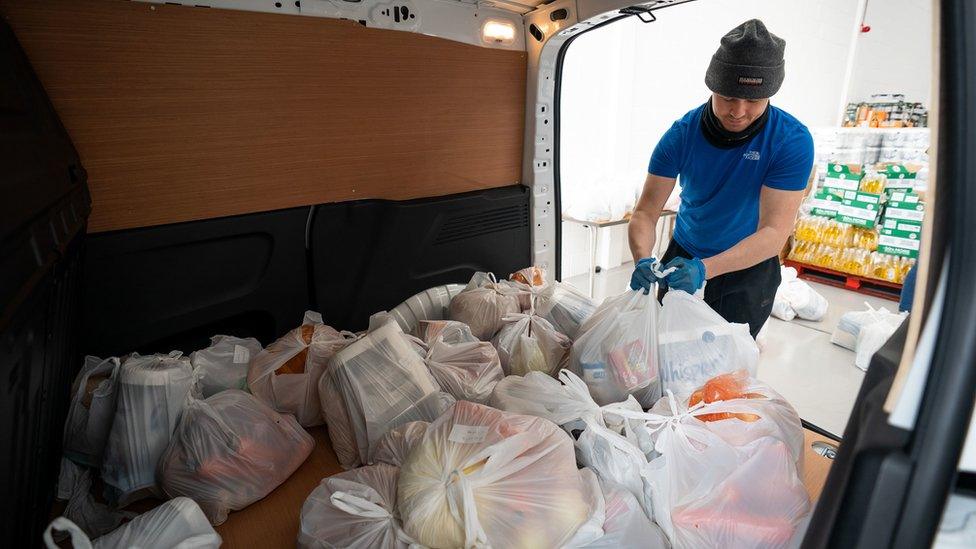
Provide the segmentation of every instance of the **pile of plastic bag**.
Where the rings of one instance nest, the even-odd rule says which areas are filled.
[[[865,302],[866,310],[862,311],[851,311],[842,315],[831,336],[831,342],[855,352],[855,365],[859,368],[866,371],[874,354],[880,349],[901,325],[908,313],[892,313],[883,307],[876,310]]]
[[[338,331],[324,324],[319,313],[308,311],[305,315],[302,325],[271,344],[252,359],[249,365],[247,380],[248,386],[252,393],[278,411],[294,414],[302,426],[307,427],[321,424],[323,420],[318,391],[318,383],[324,373],[328,360],[339,350],[347,346],[355,337],[352,333]]]
[[[471,279],[465,289],[451,300],[449,311],[450,319],[462,322],[470,327],[473,335],[482,341],[490,341],[504,324],[504,316],[521,312],[517,287],[507,281],[497,281],[493,274],[478,272]]]
[[[416,348],[412,338],[405,334],[391,317],[384,315],[366,334],[334,355],[319,382],[320,403],[329,431],[329,435],[340,464],[347,469],[371,462],[371,456],[379,439],[391,429],[411,421],[433,421],[456,399],[443,393],[422,358],[423,349]]]
[[[529,372],[538,371],[553,375],[566,365],[573,340],[555,329],[548,321],[537,315],[530,313],[514,313],[505,316],[503,320],[504,324],[492,341],[498,352],[502,368],[507,375],[523,375]]]
[[[805,320],[818,321],[822,319],[828,310],[828,301],[804,281],[798,279],[796,269],[789,267],[781,267],[781,281],[776,293],[771,314],[775,317],[786,321],[790,321],[797,317]]]
[[[252,395],[238,390],[225,390],[205,400],[191,400],[168,448],[159,463],[158,473],[163,491],[170,497],[185,496],[196,501],[213,524],[223,524],[229,511],[242,509],[264,497],[289,477],[311,453],[314,442],[291,415],[278,413]]]

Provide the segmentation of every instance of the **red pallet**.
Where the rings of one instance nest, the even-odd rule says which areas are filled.
[[[897,283],[872,278],[857,276],[823,267],[798,262],[788,259],[784,261],[784,265],[796,269],[799,277],[820,283],[842,288],[864,294],[895,301],[899,301],[902,285]]]

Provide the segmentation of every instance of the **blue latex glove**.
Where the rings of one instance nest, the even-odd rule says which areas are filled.
[[[657,281],[657,277],[652,273],[651,267],[657,260],[652,257],[647,257],[639,260],[635,266],[630,283],[630,289],[635,290],[643,289],[645,294],[649,294],[650,285]]]
[[[705,266],[699,258],[689,259],[679,257],[673,259],[665,266],[665,270],[672,267],[677,269],[665,278],[668,287],[674,289],[682,290],[692,295],[703,286],[705,279]]]

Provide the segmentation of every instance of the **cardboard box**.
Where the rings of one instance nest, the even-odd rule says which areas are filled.
[[[823,217],[834,218],[837,212],[837,208],[840,204],[843,198],[836,194],[825,190],[819,190],[812,197],[808,199],[808,203],[812,206],[811,214]]]
[[[880,206],[872,203],[845,199],[838,208],[835,217],[837,221],[865,228],[874,228],[876,224]]]
[[[917,258],[920,245],[920,235],[916,233],[903,231],[892,229],[881,229],[878,241],[878,247],[877,251],[884,254],[900,256],[913,258]]]
[[[859,187],[859,183],[864,175],[860,165],[854,164],[842,164],[828,163],[823,186],[829,188],[857,191]]]
[[[922,223],[911,220],[904,220],[883,216],[879,226],[883,229],[894,230],[904,233],[913,233],[920,236],[922,229]]]

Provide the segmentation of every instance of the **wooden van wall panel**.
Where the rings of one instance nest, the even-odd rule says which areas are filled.
[[[412,199],[511,185],[521,180],[526,64],[525,53],[481,48],[412,33],[369,29],[349,21],[110,0],[0,0],[0,12],[12,26],[75,144],[89,175],[93,207],[88,229],[93,232],[148,226],[363,198]]]

